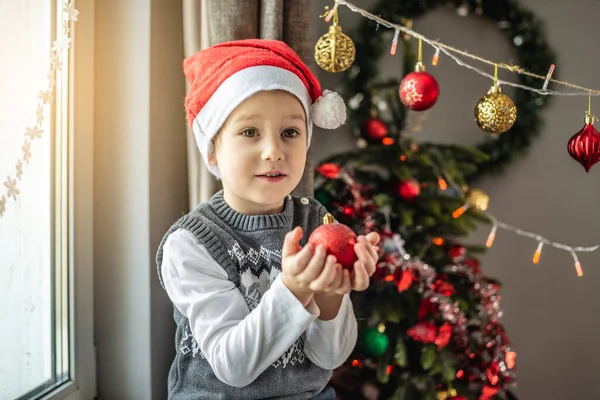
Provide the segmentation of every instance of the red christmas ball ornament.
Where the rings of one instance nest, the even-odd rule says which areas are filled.
[[[343,213],[349,217],[353,217],[355,212],[354,213],[354,208],[350,206],[347,205],[343,207]]]
[[[433,76],[425,71],[422,63],[418,63],[415,71],[405,76],[401,82],[399,89],[400,98],[403,104],[410,109],[416,111],[424,111],[434,106],[439,96],[440,91],[438,82]]]
[[[449,255],[451,259],[456,261],[457,260],[461,259],[466,253],[466,249],[462,246],[457,244],[452,246],[451,246],[449,250]]]
[[[387,136],[388,132],[388,128],[386,124],[380,119],[375,117],[371,117],[364,121],[361,127],[361,135],[366,139],[372,141],[380,141]]]
[[[336,179],[340,176],[341,170],[340,166],[334,163],[324,163],[315,169],[325,177],[329,179]]]
[[[415,199],[421,193],[421,188],[418,182],[413,179],[408,180],[400,182],[397,188],[398,195],[403,199],[407,201],[411,201]]]
[[[307,241],[315,246],[321,245],[325,246],[328,255],[331,254],[335,256],[337,260],[345,269],[352,270],[357,259],[354,246],[357,242],[357,236],[351,228],[343,224],[337,223],[332,215],[328,213],[323,217],[323,224],[314,230]]]
[[[594,123],[594,117],[588,112],[585,118],[585,126],[569,139],[567,148],[570,156],[581,164],[587,173],[594,164],[600,161],[600,134],[593,125]]]

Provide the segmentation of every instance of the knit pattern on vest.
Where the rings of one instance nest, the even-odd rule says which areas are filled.
[[[167,237],[176,230],[182,228],[192,232],[227,273],[229,278],[240,290],[250,310],[256,308],[265,292],[281,271],[281,252],[284,236],[296,226],[301,226],[304,232],[302,246],[315,228],[319,226],[326,211],[319,203],[312,199],[287,196],[282,214],[245,216],[229,207],[220,191],[207,202],[200,205],[194,210],[177,221],[164,236],[157,253],[158,276],[161,282],[162,249]],[[331,371],[325,370],[312,363],[304,354],[304,342],[302,337],[250,385],[240,388],[229,386],[219,380],[205,358],[192,334],[188,319],[174,307],[174,318],[177,326],[175,339],[176,355],[168,376],[169,399],[175,400],[220,399],[264,399],[269,398],[303,400],[315,397],[327,384],[331,376]]]

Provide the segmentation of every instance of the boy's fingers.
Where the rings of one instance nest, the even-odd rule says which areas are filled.
[[[365,237],[368,242],[372,245],[374,246],[378,244],[380,240],[380,235],[376,232],[369,232]]]
[[[304,270],[302,280],[307,283],[311,282],[317,278],[321,273],[323,269],[325,264],[326,254],[326,248],[322,245],[318,245],[315,250],[313,255],[308,264]]]
[[[354,277],[352,286],[354,290],[359,291],[363,291],[368,287],[369,283],[369,278],[366,270],[362,262],[358,261],[354,264],[354,269],[353,273]]]
[[[282,258],[284,258],[297,253],[300,249],[299,242],[302,237],[302,227],[296,227],[285,235],[284,241],[282,249]]]
[[[347,269],[343,269],[342,272],[342,282],[336,293],[343,295],[348,293],[351,291],[352,287],[350,275],[350,271]]]
[[[335,257],[331,256],[327,257],[325,265],[322,271],[318,277],[309,284],[309,288],[314,291],[324,291],[330,287],[335,279],[339,272],[337,269],[338,264],[336,262]]]
[[[377,262],[379,258],[378,249],[374,246],[371,244],[367,242],[366,244],[368,244],[366,246],[372,259],[374,263],[378,263]]]
[[[314,254],[314,247],[312,244],[308,244],[293,256],[295,258],[294,263],[295,264],[294,269],[295,274],[299,274],[303,272],[306,268],[312,258]]]
[[[364,265],[369,277],[374,272],[377,261],[379,257],[376,251],[370,242],[368,242],[366,238],[361,238],[359,242],[355,246],[355,252],[358,258]]]
[[[343,281],[343,271],[344,271],[341,265],[342,264],[336,263],[335,266],[335,277],[331,282],[329,286],[329,287],[332,291],[336,291],[342,287]]]
[[[354,247],[355,253],[357,256],[358,260],[365,264],[371,261],[372,257],[370,252],[368,248],[368,244],[364,238],[360,240],[362,241],[357,242]]]

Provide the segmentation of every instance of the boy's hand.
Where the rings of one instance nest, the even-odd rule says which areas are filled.
[[[365,291],[369,286],[370,282],[370,278],[376,270],[376,264],[379,258],[376,246],[380,239],[379,233],[372,232],[364,236],[359,236],[354,247],[358,259],[354,265],[354,269],[351,275],[351,282],[352,290],[359,291]]]
[[[334,255],[328,255],[326,259],[326,263],[320,275],[309,284],[309,288],[315,293],[322,293],[343,295],[351,291],[351,282],[350,273],[347,269],[343,269],[340,263],[338,263]]]
[[[313,296],[314,290],[313,288],[317,288],[324,284],[329,285],[335,276],[332,270],[335,271],[335,263],[328,262],[323,279],[319,280],[319,286],[313,283],[321,274],[326,266],[325,262],[326,256],[326,249],[322,246],[318,246],[315,250],[313,245],[308,244],[303,248],[300,247],[299,242],[303,233],[301,227],[297,227],[285,236],[282,252],[282,269],[281,278],[283,282],[288,288],[305,307],[309,304]]]

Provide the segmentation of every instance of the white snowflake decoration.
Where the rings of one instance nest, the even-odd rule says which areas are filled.
[[[8,175],[7,178],[5,182],[4,181],[4,185],[7,189],[7,195],[10,199],[12,196],[15,201],[20,192],[17,188],[17,180],[12,178]]]
[[[41,134],[43,133],[43,129],[38,128],[38,126],[33,126],[35,127],[30,127],[26,129],[26,131],[25,136],[31,141],[32,141],[37,138],[41,138]]]

